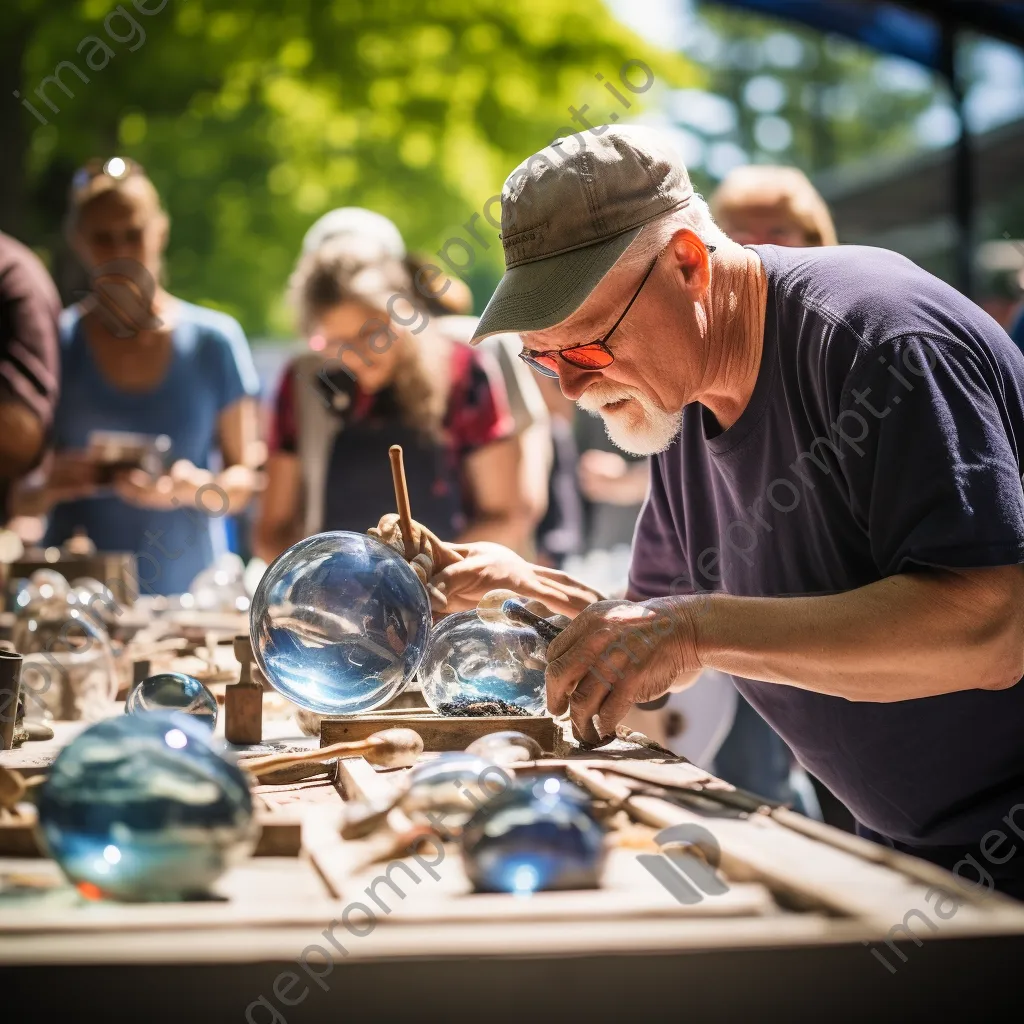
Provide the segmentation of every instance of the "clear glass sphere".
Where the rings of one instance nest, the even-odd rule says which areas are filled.
[[[428,594],[409,565],[391,549],[363,534],[339,531],[312,536],[291,547],[269,566],[254,594],[250,616],[250,631],[257,663],[272,685],[301,708],[329,716],[375,710],[397,695],[416,671],[425,650],[431,619]]]
[[[493,798],[472,816],[462,831],[461,846],[465,870],[476,891],[524,894],[545,890],[594,888],[599,885],[605,857],[604,829],[593,816],[589,797],[575,785],[555,776],[542,776],[518,781]]]
[[[482,620],[474,610],[447,615],[433,629],[419,674],[424,697],[430,707],[441,715],[508,714],[541,715],[545,709],[546,642],[530,627],[500,624]]]
[[[125,705],[125,713],[130,714],[139,714],[157,711],[178,711],[189,715],[208,726],[212,732],[215,727],[218,715],[218,706],[216,698],[205,685],[193,677],[180,672],[166,672],[152,675],[136,684],[129,693]]]
[[[58,754],[38,797],[39,829],[47,850],[83,895],[131,901],[176,900],[202,896],[225,870],[251,853],[259,831],[253,819],[251,790],[245,773],[215,750],[209,728],[189,716],[173,711],[110,718],[85,730]]]
[[[491,760],[465,751],[449,751],[417,764],[406,776],[407,789],[400,805],[409,813],[430,814],[435,827],[445,830],[457,830],[488,800],[507,789],[511,782],[509,773]]]

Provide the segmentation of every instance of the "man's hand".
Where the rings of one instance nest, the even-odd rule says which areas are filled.
[[[572,617],[602,598],[600,594],[559,571],[532,564],[508,548],[488,541],[454,546],[461,559],[433,575],[431,582],[446,596],[448,612],[473,609],[485,594],[496,589],[511,590],[524,598],[539,601],[554,613]]]
[[[702,667],[696,649],[692,609],[685,598],[662,598],[642,602],[602,601],[585,609],[548,647],[546,681],[548,710],[557,717],[569,709],[576,738],[593,745],[615,737],[615,726],[624,719],[634,704],[647,702],[696,677]]]

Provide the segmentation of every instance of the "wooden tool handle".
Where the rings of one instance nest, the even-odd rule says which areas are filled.
[[[303,763],[319,763],[342,757],[362,756],[372,763],[387,767],[404,767],[412,765],[423,751],[423,740],[414,730],[397,728],[380,731],[360,741],[345,741],[306,751],[264,756],[240,761],[240,767],[257,776],[261,776]]]
[[[405,550],[405,558],[410,561],[417,553],[413,542],[413,531],[411,510],[404,467],[403,450],[400,445],[391,445],[389,452],[398,514]]]

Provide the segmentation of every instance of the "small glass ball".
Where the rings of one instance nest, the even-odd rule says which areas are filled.
[[[273,686],[300,707],[319,714],[340,715],[376,710],[401,692],[421,661],[430,627],[431,615],[428,594],[407,562],[386,546],[362,534],[338,531],[308,537],[283,553],[266,570],[255,593],[250,614],[250,630],[256,661]]]
[[[485,735],[470,743],[466,749],[468,753],[476,754],[502,764],[512,764],[519,762],[537,760],[543,756],[543,749],[537,741],[521,732],[512,730],[504,730]]]
[[[519,781],[494,797],[467,822],[462,832],[461,847],[466,872],[476,891],[509,893],[523,895],[542,890],[595,888],[599,885],[605,857],[604,830],[593,816],[589,797],[574,785],[555,776],[542,776]]]
[[[402,808],[410,813],[431,813],[435,826],[447,830],[458,829],[478,810],[492,798],[506,790],[512,781],[508,772],[491,760],[465,751],[451,751],[417,764],[406,776],[407,790],[401,801]]]
[[[136,684],[127,696],[125,708],[126,714],[138,714],[156,711],[177,711],[187,714],[204,723],[213,731],[216,725],[218,714],[218,706],[216,698],[205,685],[193,677],[180,672],[166,672],[150,676]]]
[[[542,715],[545,709],[546,642],[530,627],[508,625],[482,620],[474,610],[447,615],[434,627],[419,673],[424,698],[432,709],[442,715]]]
[[[129,901],[181,900],[206,895],[211,884],[228,868],[251,853],[259,832],[253,818],[251,789],[245,772],[215,751],[209,729],[191,717],[172,711],[109,718],[86,729],[58,754],[38,797],[38,828],[46,849],[84,896]]]

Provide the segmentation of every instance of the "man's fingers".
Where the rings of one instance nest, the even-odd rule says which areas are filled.
[[[600,742],[601,736],[594,723],[594,718],[612,691],[610,684],[599,678],[591,670],[576,686],[569,698],[570,715],[575,735],[589,744],[596,744]]]
[[[629,713],[633,706],[633,702],[627,693],[622,689],[613,689],[601,706],[597,718],[597,730],[600,735],[601,739],[614,738],[616,727]]]
[[[569,706],[570,697],[576,687],[590,672],[603,645],[603,640],[598,633],[583,634],[578,642],[567,647],[561,643],[565,634],[575,627],[575,621],[547,647],[548,667],[545,674],[547,707],[555,717],[563,714]],[[552,658],[552,649],[557,644],[562,653]]]

